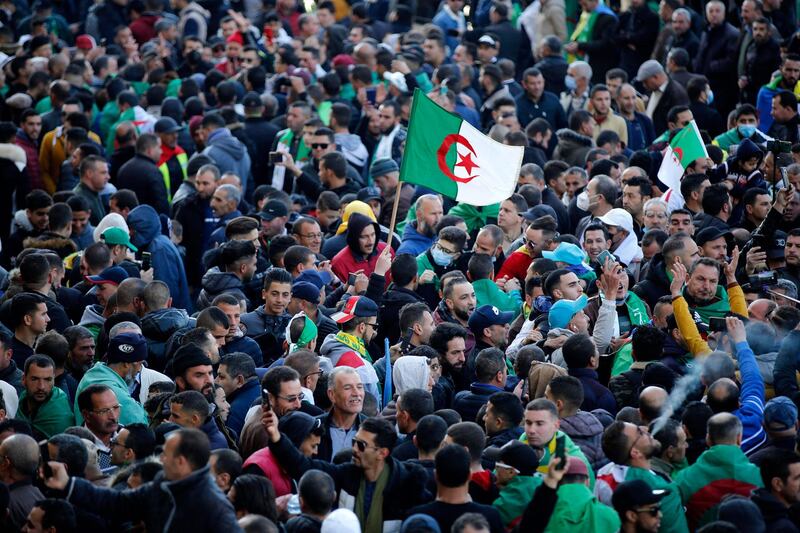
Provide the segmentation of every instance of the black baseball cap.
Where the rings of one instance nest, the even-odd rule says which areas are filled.
[[[259,215],[262,220],[269,221],[279,217],[288,216],[288,208],[281,200],[270,200],[266,202]]]
[[[173,118],[169,117],[161,117],[155,124],[154,129],[155,133],[175,133],[183,129]]]
[[[242,101],[243,107],[251,109],[261,107],[264,105],[259,95],[255,92],[252,91],[247,93],[244,97]]]
[[[636,479],[624,482],[618,485],[612,496],[612,504],[615,510],[620,514],[644,506],[660,502],[670,491],[666,489],[663,490],[653,489],[643,480]]]
[[[696,233],[694,237],[695,241],[698,246],[701,246],[707,243],[718,239],[725,236],[726,242],[731,235],[730,230],[722,229],[715,227],[707,227]]]
[[[490,447],[485,450],[484,454],[486,458],[500,464],[514,468],[523,476],[533,476],[536,472],[539,465],[539,459],[537,454],[532,447],[518,440],[511,440],[501,447]]]
[[[784,258],[784,251],[787,237],[787,233],[779,230],[776,230],[769,242],[766,252],[768,259],[780,259]]]

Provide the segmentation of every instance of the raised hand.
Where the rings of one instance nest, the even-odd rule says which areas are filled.
[[[681,296],[683,287],[685,283],[687,275],[687,270],[680,258],[676,258],[671,270],[673,275],[673,279],[670,285],[671,294],[673,298]]]

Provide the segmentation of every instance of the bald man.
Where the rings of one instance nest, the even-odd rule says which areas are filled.
[[[639,394],[639,409],[642,425],[648,425],[657,418],[662,415],[664,407],[667,401],[668,395],[665,389],[655,386],[648,386]]]
[[[769,299],[760,298],[752,302],[748,307],[748,314],[750,319],[763,322],[767,322],[769,316],[778,308],[777,303]]]

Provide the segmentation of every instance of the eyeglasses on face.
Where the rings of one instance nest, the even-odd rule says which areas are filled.
[[[647,514],[654,518],[658,516],[658,515],[661,511],[661,509],[660,505],[656,505],[656,506],[644,509],[640,509],[635,511],[638,515],[640,513]]]
[[[116,446],[120,446],[124,448],[131,448],[126,445],[126,444],[119,442],[117,438],[112,438],[110,441],[110,446],[112,447]]]
[[[322,232],[317,232],[319,233],[313,233],[301,234],[301,237],[308,239],[320,239],[324,236]]]
[[[121,408],[121,405],[116,405],[109,408],[97,409],[93,409],[91,412],[97,415],[102,416],[106,416],[113,412],[119,412]]]
[[[357,447],[358,451],[363,453],[367,448],[369,448],[378,449],[379,447],[371,445],[370,445],[365,441],[360,439],[354,438],[353,438],[352,442],[353,446]]]
[[[280,399],[290,403],[293,403],[297,401],[301,401],[305,398],[305,394],[301,392],[299,394],[291,396],[282,396],[278,395],[277,397]]]
[[[326,149],[329,147],[329,143],[312,143],[311,147],[313,148],[311,149]]]
[[[455,250],[451,250],[442,246],[441,243],[437,242],[436,247],[441,251],[452,256],[459,254],[459,251]]]

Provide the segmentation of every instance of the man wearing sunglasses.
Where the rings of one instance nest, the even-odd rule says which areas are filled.
[[[617,512],[622,523],[621,533],[658,533],[662,520],[661,501],[668,493],[664,490],[654,490],[645,482],[637,479],[620,484],[615,491],[612,498],[613,507]]]
[[[412,463],[401,462],[390,455],[397,441],[397,435],[393,426],[385,419],[369,418],[362,422],[352,442],[352,462],[336,465],[323,460],[314,459],[304,456],[290,440],[279,431],[277,419],[272,412],[266,412],[261,420],[269,436],[269,448],[279,464],[292,478],[298,480],[307,470],[316,469],[326,472],[333,478],[339,498],[339,507],[353,510],[366,531],[398,531],[401,522],[411,508],[433,500],[432,496],[425,486],[429,478],[423,467]]]

